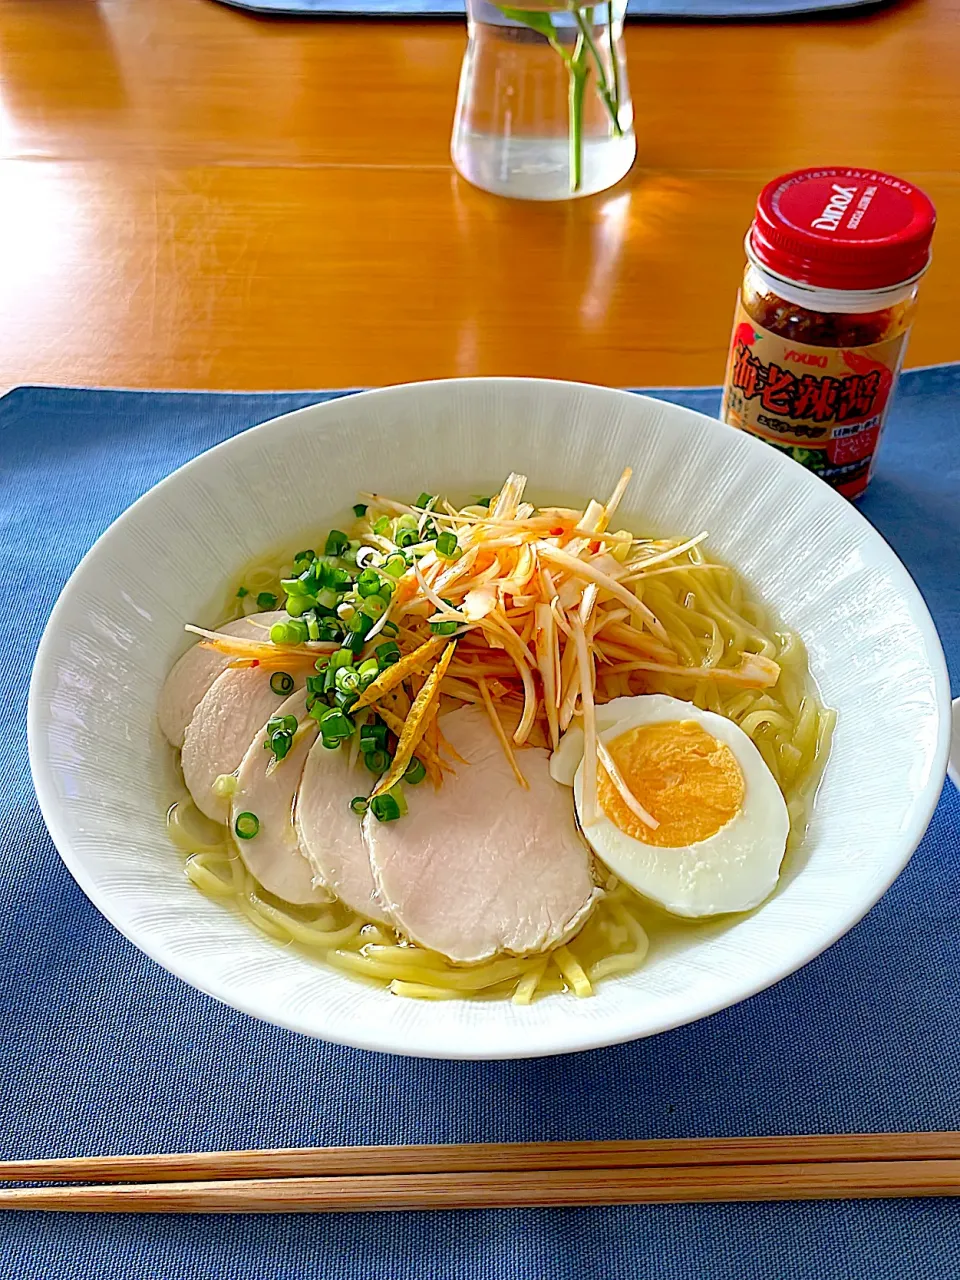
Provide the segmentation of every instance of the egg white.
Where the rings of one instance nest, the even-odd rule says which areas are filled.
[[[694,844],[674,847],[651,846],[624,833],[601,810],[590,825],[582,823],[583,735],[579,727],[567,731],[551,761],[551,773],[558,782],[573,783],[575,805],[584,835],[599,858],[623,881],[673,914],[686,917],[702,917],[749,910],[765,900],[777,884],[789,829],[788,811],[780,789],[753,742],[733,721],[663,694],[615,699],[597,708],[598,737],[607,744],[636,726],[675,721],[694,721],[731,750],[743,774],[745,789],[741,810],[714,834]]]

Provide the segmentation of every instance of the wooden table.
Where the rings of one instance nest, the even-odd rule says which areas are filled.
[[[274,388],[355,386],[460,374],[537,374],[621,384],[695,384],[719,381],[751,204],[765,179],[811,163],[845,162],[886,168],[920,183],[938,204],[941,222],[909,358],[914,365],[960,357],[956,296],[960,270],[960,0],[914,0],[865,16],[809,22],[744,25],[631,24],[627,38],[639,144],[638,163],[627,181],[602,197],[544,206],[503,201],[470,188],[450,168],[448,144],[464,31],[459,23],[330,22],[260,19],[201,0],[0,0],[0,289],[0,380],[167,387]]]

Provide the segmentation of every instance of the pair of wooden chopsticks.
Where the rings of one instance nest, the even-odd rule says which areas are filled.
[[[0,1162],[0,1181],[67,1184],[0,1189],[0,1208],[73,1211],[181,1213],[285,1213],[599,1205],[643,1203],[945,1196],[960,1195],[960,1132],[810,1136],[662,1141],[349,1147]]]

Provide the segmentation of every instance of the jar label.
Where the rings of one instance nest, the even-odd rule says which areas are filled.
[[[867,485],[881,428],[904,354],[907,332],[871,345],[852,348],[825,348],[790,341],[757,325],[744,310],[741,299],[738,303],[725,381],[721,416],[726,423],[758,436],[789,454],[848,497],[857,496]]]

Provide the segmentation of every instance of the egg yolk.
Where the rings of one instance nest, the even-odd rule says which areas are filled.
[[[712,836],[741,810],[746,787],[740,766],[729,747],[712,737],[695,721],[657,723],[638,726],[605,744],[632,794],[660,825],[654,829],[645,824],[629,809],[601,765],[598,770],[598,800],[604,812],[622,832],[646,844],[661,847],[675,847],[695,844]]]

